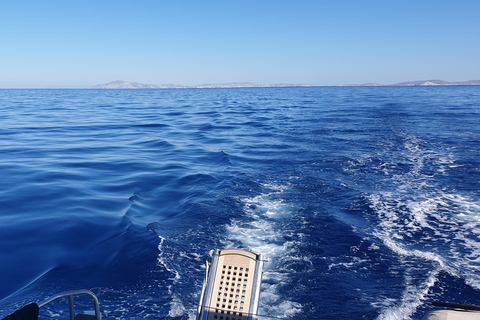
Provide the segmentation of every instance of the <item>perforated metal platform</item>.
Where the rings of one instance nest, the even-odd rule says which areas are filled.
[[[236,249],[229,249],[225,250],[216,250],[212,256],[212,262],[207,264],[207,271],[199,306],[197,320],[239,320],[256,319],[258,310],[261,281],[263,270],[263,260],[262,256],[248,251]]]

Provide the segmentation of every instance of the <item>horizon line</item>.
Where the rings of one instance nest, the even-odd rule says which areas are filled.
[[[116,80],[103,84],[99,84],[91,86],[51,87],[0,87],[0,90],[40,90],[44,89],[65,90],[90,90],[94,89],[119,90],[161,89],[213,89],[258,88],[276,88],[309,87],[381,87],[404,86],[476,86],[480,85],[480,80],[455,81],[435,80],[423,80],[407,81],[391,84],[382,84],[373,82],[360,84],[320,85],[286,83],[264,84],[258,84],[250,82],[229,82],[214,84],[205,83],[198,85],[164,84],[146,84],[133,81]]]

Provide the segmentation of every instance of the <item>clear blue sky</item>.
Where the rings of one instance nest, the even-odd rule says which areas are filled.
[[[123,80],[154,84],[174,83],[188,85],[233,82],[252,82],[260,84],[283,83],[302,83],[316,85],[330,85],[375,82],[388,84],[411,80],[439,79],[453,81],[480,79],[480,0],[406,0],[400,1],[284,0],[201,1],[123,0],[84,0],[78,1],[16,0],[2,2],[0,9],[0,88],[41,88],[86,87],[115,80]]]

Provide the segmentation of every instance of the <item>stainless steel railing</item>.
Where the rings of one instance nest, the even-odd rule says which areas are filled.
[[[101,320],[101,315],[100,311],[99,302],[96,296],[92,291],[88,290],[75,290],[73,291],[63,292],[56,295],[38,304],[39,307],[41,308],[56,300],[67,297],[69,301],[70,320],[75,320],[76,314],[75,315],[74,297],[81,295],[86,295],[91,298],[94,305],[95,316],[94,316],[96,320]]]

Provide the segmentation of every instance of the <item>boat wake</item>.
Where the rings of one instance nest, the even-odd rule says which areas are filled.
[[[478,227],[480,223],[480,206],[472,200],[439,183],[440,177],[457,168],[453,153],[444,153],[428,149],[428,143],[417,138],[405,135],[404,149],[399,160],[382,163],[382,168],[394,168],[407,165],[410,170],[398,175],[394,169],[386,174],[387,178],[378,189],[383,190],[364,196],[373,212],[377,222],[371,235],[381,241],[385,247],[396,255],[402,267],[404,287],[401,298],[384,299],[375,303],[381,310],[378,319],[384,320],[395,319],[409,319],[432,292],[433,287],[438,283],[440,273],[445,272],[451,276],[463,278],[468,285],[480,290],[480,277],[478,276],[480,247]]]
[[[262,253],[270,261],[265,263],[262,286],[260,297],[259,315],[284,318],[293,316],[303,310],[300,303],[288,299],[282,291],[284,285],[292,281],[291,270],[287,269],[285,262],[289,260],[305,260],[298,253],[298,241],[285,239],[285,235],[289,233],[288,222],[292,217],[293,207],[284,201],[282,195],[288,187],[272,184],[263,184],[264,193],[253,197],[245,197],[240,199],[243,206],[243,212],[245,216],[240,219],[233,219],[226,227],[226,237],[223,242],[226,248],[241,247],[254,252]]]
[[[283,200],[283,194],[288,187],[271,184],[260,185],[264,191],[256,196],[248,197],[238,197],[234,200],[239,203],[242,209],[237,217],[231,218],[229,222],[218,227],[206,226],[195,229],[181,230],[181,224],[168,222],[150,224],[149,229],[157,234],[160,240],[158,247],[159,253],[157,259],[160,271],[158,287],[166,288],[165,295],[169,297],[169,317],[181,317],[187,319],[195,319],[197,306],[200,296],[205,270],[204,264],[212,245],[225,249],[240,248],[261,254],[268,259],[264,266],[263,280],[260,295],[260,302],[258,314],[270,317],[291,317],[302,311],[302,307],[300,303],[288,299],[282,289],[291,282],[293,270],[287,266],[292,260],[312,266],[308,259],[301,256],[298,249],[302,235],[290,229],[293,207]],[[216,232],[212,232],[209,228],[217,228]]]

